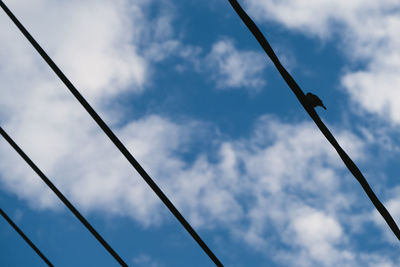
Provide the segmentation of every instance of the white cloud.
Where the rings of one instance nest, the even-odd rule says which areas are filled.
[[[390,196],[387,201],[386,200],[384,204],[387,209],[392,216],[396,223],[399,224],[400,222],[400,186],[398,186],[390,190],[389,196]],[[380,228],[383,234],[383,238],[384,240],[393,244],[397,244],[399,242],[397,238],[393,235],[392,231],[387,227],[385,222],[377,211],[373,211],[368,218],[372,221]]]
[[[133,259],[133,262],[135,266],[141,266],[156,267],[160,267],[165,265],[159,263],[152,259],[149,255],[143,253],[141,254],[140,254]]]
[[[342,247],[347,247],[347,216],[352,216],[355,210],[348,210],[353,203],[349,193],[343,193],[343,186],[338,175],[344,167],[334,152],[315,127],[308,123],[293,125],[282,123],[271,117],[262,117],[250,138],[220,143],[218,150],[218,159],[215,163],[200,153],[192,164],[188,164],[177,154],[187,143],[192,131],[196,131],[196,124],[190,127],[177,124],[157,116],[150,116],[130,123],[117,130],[117,134],[176,205],[195,227],[224,228],[256,248],[262,249],[275,240],[279,240],[291,248],[290,258],[283,249],[270,254],[278,261],[293,262],[295,257],[301,257],[304,264],[315,263],[324,266],[333,266],[344,259],[355,257],[353,252],[346,252]],[[17,141],[70,199],[79,208],[88,212],[96,210],[105,211],[111,215],[128,216],[146,225],[162,223],[169,215],[154,194],[101,132],[94,129],[88,122],[82,123],[75,134],[64,136],[65,128],[58,127],[52,139],[42,121],[39,127],[29,129],[29,137],[15,126],[8,125]],[[59,202],[3,140],[0,144],[1,154],[8,156],[0,162],[2,181],[8,189],[38,208],[52,208],[60,206]],[[342,131],[341,138],[350,154],[357,155],[362,149],[362,144],[353,136]],[[45,136],[47,141],[45,146],[43,142],[34,143],[31,136]],[[59,142],[69,146],[56,147]],[[64,119],[66,125],[72,123]]]
[[[217,87],[222,88],[239,88],[243,87],[250,90],[258,90],[265,85],[265,80],[262,76],[266,66],[267,58],[263,54],[256,52],[243,50],[245,51],[238,50],[234,45],[233,41],[228,39],[224,39],[214,43],[211,50],[207,56],[205,62],[210,70],[212,78],[216,81]]]
[[[58,1],[56,5],[47,0],[35,0],[28,3],[17,1],[7,1],[9,7],[54,60],[59,67],[81,92],[92,101],[100,101],[105,98],[114,96],[124,91],[137,92],[142,92],[149,80],[153,63],[164,59],[173,53],[182,45],[179,40],[175,39],[172,24],[174,13],[172,6],[165,1],[155,4],[151,1],[106,0],[101,2],[92,0],[78,1]],[[0,49],[0,55],[3,59],[7,59],[7,64],[2,64],[2,81],[13,82],[11,77],[21,77],[28,75],[25,79],[29,81],[37,76],[36,70],[42,74],[47,74],[46,81],[50,77],[54,77],[48,67],[12,23],[3,13],[0,17],[2,34],[0,40],[4,44]],[[155,16],[149,19],[148,12],[153,12]]]
[[[6,16],[1,14],[1,43],[0,54],[3,60],[0,64],[0,79],[2,83],[2,96],[0,100],[2,125],[33,159],[66,194],[79,201],[82,208],[90,209],[103,208],[109,209],[116,213],[120,211],[115,201],[120,201],[120,194],[125,193],[130,196],[122,200],[121,206],[130,206],[131,201],[137,203],[137,216],[143,218],[148,209],[143,210],[141,202],[155,203],[155,198],[146,199],[149,190],[137,179],[131,179],[140,185],[129,182],[124,192],[116,188],[124,182],[118,172],[107,168],[109,162],[115,162],[119,155],[82,108],[61,83]],[[172,16],[163,12],[152,21],[145,16],[151,2],[139,1],[58,1],[56,5],[46,0],[25,2],[17,1],[6,1],[9,6],[70,79],[97,109],[100,114],[104,114],[101,103],[124,91],[139,92],[143,90],[149,76],[149,69],[153,60],[146,57],[146,43],[158,44],[172,40],[173,31],[164,32],[171,20],[162,18]],[[52,194],[36,176],[8,147],[3,140],[1,167],[3,171],[2,181],[5,186],[30,202],[34,206],[42,208],[54,208],[60,205]],[[118,122],[120,114],[116,116],[103,115],[107,122]],[[131,130],[142,121],[136,121],[126,126],[125,131]],[[136,173],[129,169],[125,177]],[[115,155],[115,158],[104,158],[103,155]],[[120,193],[112,194],[114,189]],[[148,25],[152,30],[146,31]]]
[[[60,1],[55,5],[43,0],[26,3],[19,1],[8,1],[9,6],[26,26],[37,40],[78,88],[82,88],[83,93],[91,99],[106,95],[114,95],[130,86],[130,90],[140,91],[146,79],[147,71],[147,61],[144,57],[139,55],[136,47],[139,43],[135,37],[135,27],[142,27],[140,20],[131,22],[137,17],[131,15],[133,10],[140,10],[140,6],[130,4],[126,1],[67,1]],[[1,20],[2,30],[1,42],[11,44],[2,47],[0,54],[4,57],[9,59],[9,65],[17,67],[19,72],[15,73],[12,77],[23,75],[22,70],[31,70],[39,67],[43,71],[48,69],[38,57],[37,54],[6,16],[2,13]],[[23,57],[24,61],[15,62]]]
[[[339,29],[334,26],[346,26],[357,21],[361,16],[369,14],[376,15],[383,11],[392,12],[395,7],[398,6],[398,2],[394,0],[375,1],[371,0],[365,1],[358,0],[352,1],[341,0],[333,2],[328,0],[316,1],[298,0],[300,1],[290,0],[284,2],[278,1],[264,1],[246,0],[246,6],[252,14],[261,20],[265,20],[276,21],[283,24],[288,28],[303,31],[304,33],[316,35],[320,37],[327,37]],[[339,24],[348,24],[346,25],[337,25]]]
[[[308,123],[288,124],[267,116],[260,119],[251,136],[237,140],[218,140],[217,145],[217,160],[212,160],[202,151],[198,152],[193,163],[187,163],[178,152],[185,148],[194,132],[201,128],[197,124],[183,125],[159,116],[150,115],[114,128],[117,134],[144,167],[171,199],[196,227],[225,228],[259,250],[278,240],[290,248],[292,257],[277,249],[272,250],[271,256],[293,263],[296,256],[300,256],[303,263],[315,263],[328,266],[339,262],[332,257],[338,256],[348,262],[357,257],[346,239],[349,229],[345,218],[356,212],[350,208],[354,201],[339,178],[344,168],[335,153],[315,127]],[[109,215],[128,216],[147,226],[165,221],[167,212],[155,195],[59,82],[6,20],[3,15],[0,22],[2,31],[0,53],[6,64],[0,64],[0,78],[4,85],[0,101],[2,125],[25,151],[78,208],[90,212],[97,210],[106,211]],[[107,99],[125,90],[142,90],[147,81],[148,69],[153,61],[162,60],[163,56],[148,59],[162,51],[173,51],[171,32],[167,35],[169,18],[154,20],[164,28],[154,36],[161,50],[143,50],[142,29],[143,3],[134,4],[126,1],[91,1],[61,2],[62,6],[53,6],[46,0],[30,2],[32,9],[23,9],[21,3],[13,1],[10,5],[22,19],[32,25],[33,33],[50,53],[76,84],[101,109],[101,100]],[[55,209],[62,206],[53,194],[3,140],[0,144],[0,179],[3,186],[38,209]],[[258,53],[238,51],[230,40],[216,42],[211,52],[218,64],[219,81],[225,86],[259,86],[263,63],[259,62],[253,70],[247,59],[250,54],[257,63]],[[349,132],[339,131],[340,139],[350,155],[360,158],[364,148],[360,140]],[[85,27],[86,20],[104,26],[104,30],[89,32],[90,27]],[[58,32],[50,21],[62,21],[62,31]],[[83,63],[72,55],[85,54],[87,62]],[[139,21],[127,23],[133,12]],[[154,37],[144,36],[148,42]],[[322,225],[329,225],[329,233]],[[109,118],[113,123],[119,119]],[[50,14],[48,19],[43,13]]]
[[[333,216],[329,216],[320,211],[316,211],[308,207],[304,208],[299,208],[292,216],[294,217],[290,227],[291,229],[291,234],[294,235],[293,242],[296,243],[304,249],[303,253],[309,254],[309,258],[313,259],[317,262],[322,263],[326,266],[331,265],[338,261],[342,261],[347,257],[346,253],[339,253],[335,247],[338,244],[343,243],[344,236],[342,227],[339,223]]]
[[[395,84],[399,84],[400,68],[400,53],[398,49],[400,42],[398,31],[400,24],[400,2],[395,0],[375,1],[348,1],[344,0],[336,1],[309,1],[305,0],[275,1],[262,1],[246,0],[247,5],[251,13],[259,20],[272,20],[282,24],[287,28],[297,30],[321,38],[327,38],[337,34],[341,40],[340,49],[349,57],[350,61],[359,60],[364,66],[354,70],[347,70],[342,77],[342,84],[350,96],[352,100],[366,111],[376,114],[388,121],[398,125],[400,121],[400,93]]]
[[[280,122],[269,117],[261,119],[250,141],[240,145],[241,149],[237,151],[245,167],[246,172],[241,174],[246,181],[246,187],[251,201],[247,203],[248,210],[246,216],[249,224],[247,228],[238,227],[237,235],[244,237],[247,242],[262,251],[271,251],[271,256],[278,261],[301,266],[309,266],[313,264],[323,266],[331,266],[337,263],[345,257],[342,246],[346,246],[347,226],[343,217],[348,216],[349,208],[352,204],[352,200],[341,181],[343,166],[336,154],[313,125],[307,123],[295,125],[291,125]],[[341,132],[341,143],[346,143],[345,148],[352,155],[358,155],[362,147],[362,143],[347,133]],[[291,249],[281,250],[273,245],[274,240],[279,240]]]

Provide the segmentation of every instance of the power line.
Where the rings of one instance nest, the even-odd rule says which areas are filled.
[[[0,4],[5,12],[41,56],[80,103],[114,144],[141,176],[165,205],[203,250],[217,266],[223,266],[221,262],[206,244],[178,210],[143,168],[113,132],[101,118],[80,93],[53,61],[41,47],[14,15],[3,2],[4,1],[0,0]]]
[[[287,84],[296,96],[304,108],[326,138],[335,149],[346,166],[360,184],[378,211],[384,219],[398,239],[400,240],[400,231],[394,220],[388,211],[375,194],[361,172],[344,150],[343,150],[329,130],[321,120],[316,112],[308,103],[302,90],[292,77],[282,65],[268,42],[257,26],[242,8],[236,0],[229,0],[230,4],[257,40],[261,46],[270,58]]]
[[[12,220],[0,207],[0,213],[4,218],[14,229],[29,245],[45,262],[48,266],[52,267],[54,266],[44,255],[35,245],[23,232]]]
[[[6,140],[16,151],[26,162],[39,176],[46,184],[57,196],[71,211],[79,220],[92,234],[103,246],[115,259],[121,266],[128,266],[122,259],[103,238],[91,225],[69,201],[57,188],[38,167],[34,163],[24,152],[13,140],[3,129],[4,128],[0,127],[0,133]]]

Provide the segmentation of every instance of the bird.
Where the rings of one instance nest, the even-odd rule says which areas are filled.
[[[311,93],[312,92],[308,92],[306,95],[306,99],[310,105],[314,108],[318,106],[320,106],[326,110],[327,109],[320,98],[316,95]]]

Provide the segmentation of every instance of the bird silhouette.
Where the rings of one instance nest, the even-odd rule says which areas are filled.
[[[327,109],[320,98],[316,95],[313,94],[309,92],[306,95],[306,99],[310,105],[314,108],[318,106],[320,106],[326,110]]]

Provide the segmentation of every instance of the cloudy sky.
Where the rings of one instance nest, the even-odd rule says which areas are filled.
[[[262,50],[227,1],[115,0],[31,0],[8,0],[4,1],[113,130],[226,266],[395,266],[400,260],[397,240],[338,156],[314,125]],[[84,215],[130,266],[214,266],[210,260],[123,157],[5,15],[0,11],[0,124]],[[311,91],[321,96],[328,110],[317,109],[318,113],[365,175],[371,186],[396,220],[400,224],[400,190],[398,158],[400,154],[400,43],[400,2],[396,0],[311,1],[307,0],[243,0],[239,1],[260,27],[284,64],[305,92]],[[3,139],[0,143],[0,205],[56,266],[118,266],[116,262]],[[0,266],[40,266],[44,263],[4,220],[0,219]]]

